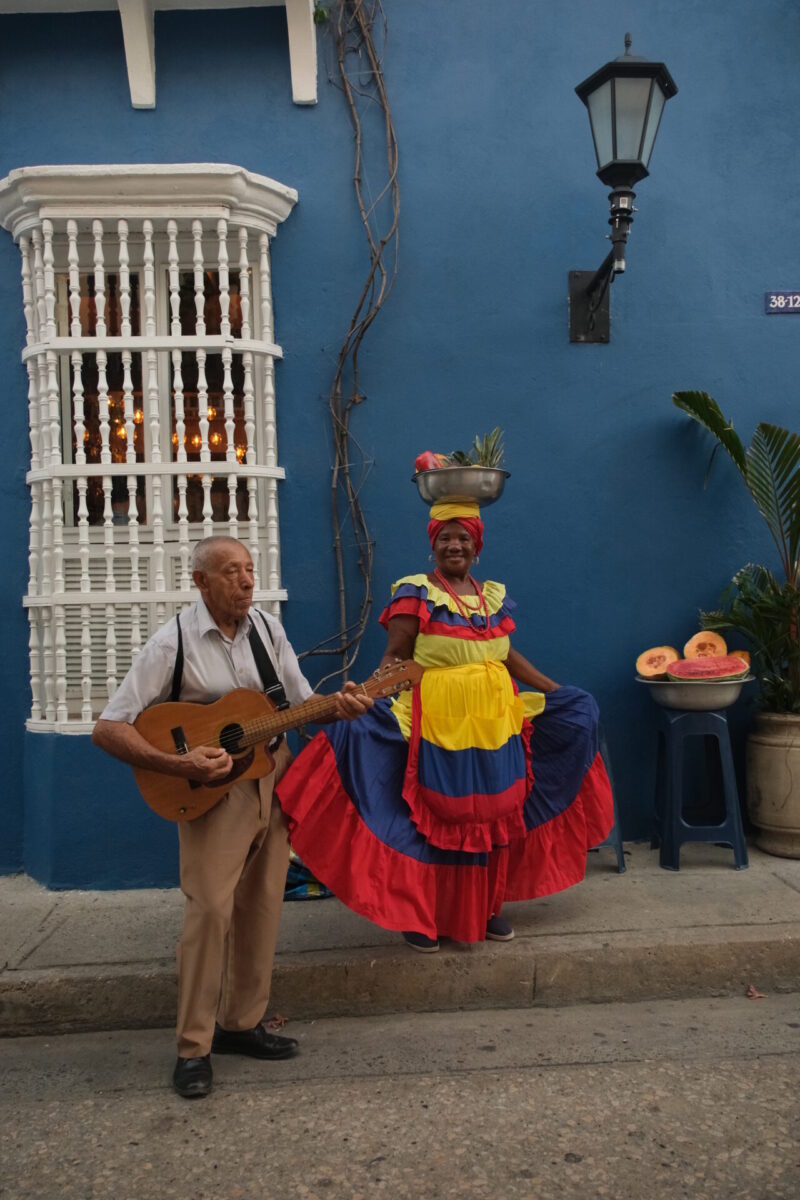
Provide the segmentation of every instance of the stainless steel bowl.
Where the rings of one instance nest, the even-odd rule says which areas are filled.
[[[492,504],[502,495],[509,472],[498,468],[453,466],[418,472],[411,479],[416,482],[420,497],[429,505],[443,501],[464,502],[476,502],[481,506]]]
[[[636,682],[646,685],[654,701],[662,707],[695,711],[708,711],[727,708],[737,701],[744,684],[753,681],[755,676],[749,675],[744,678],[732,680],[710,680],[672,681],[650,680],[636,676]]]

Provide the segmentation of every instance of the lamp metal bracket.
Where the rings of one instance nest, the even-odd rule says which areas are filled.
[[[571,270],[569,274],[569,340],[573,343],[608,343],[610,339],[610,289],[607,284],[590,290],[590,285],[597,275],[597,271]]]

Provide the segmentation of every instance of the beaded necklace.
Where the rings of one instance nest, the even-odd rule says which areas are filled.
[[[483,637],[490,637],[489,610],[481,585],[469,573],[467,578],[475,589],[479,602],[478,614],[476,614],[470,610],[447,580],[438,567],[436,567],[433,574],[444,590],[454,601],[460,613],[474,631]],[[485,623],[483,629],[475,626],[472,622],[472,615],[479,615],[482,609]]]

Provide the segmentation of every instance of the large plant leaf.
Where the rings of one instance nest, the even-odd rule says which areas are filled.
[[[744,446],[732,423],[725,418],[715,400],[703,391],[682,391],[673,393],[672,399],[674,404],[711,432],[729,455],[744,477],[746,469],[746,459]]]
[[[781,427],[762,422],[756,429],[751,445],[746,452],[746,483],[769,528],[778,549],[787,580],[797,583],[798,569],[798,548],[800,544],[800,436]]]
[[[778,581],[771,572],[761,566],[749,564],[739,571],[720,599],[720,610],[700,613],[703,628],[719,631],[735,630],[746,638],[752,646],[764,707],[769,711],[796,712],[800,710],[800,591],[794,583]]]

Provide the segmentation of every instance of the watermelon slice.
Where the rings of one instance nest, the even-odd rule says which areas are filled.
[[[678,660],[668,665],[666,671],[669,680],[678,681],[713,681],[734,680],[745,677],[749,671],[749,666],[743,659],[733,655],[726,656],[705,656],[697,658]]]

